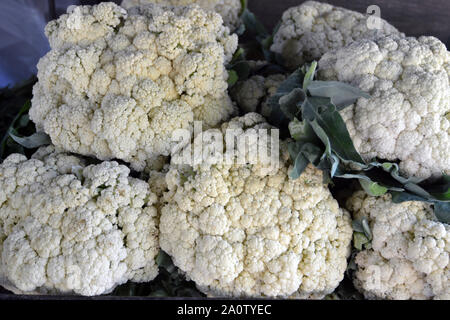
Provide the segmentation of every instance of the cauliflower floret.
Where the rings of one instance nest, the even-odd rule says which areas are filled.
[[[174,263],[208,296],[319,298],[333,291],[344,277],[352,234],[349,214],[340,208],[322,180],[322,173],[310,165],[297,181],[288,177],[289,156],[283,142],[281,148],[282,152],[280,157],[267,140],[262,139],[248,146],[246,152],[236,149],[235,157],[244,155],[248,158],[256,145],[262,148],[270,159],[279,161],[278,166],[273,162],[268,163],[266,158],[258,158],[258,162],[242,164],[232,157],[230,162],[211,151],[210,156],[216,160],[215,164],[207,155],[204,161],[196,164],[194,157],[189,164],[181,161],[184,151],[174,154],[166,180],[169,191],[165,193],[160,222],[160,244],[162,249],[172,256]],[[250,113],[243,117],[234,119],[222,125],[222,129],[214,132],[224,134],[231,133],[239,137],[247,137],[259,129],[271,130],[262,115]],[[192,146],[206,147],[211,145],[204,140],[204,134],[196,137]]]
[[[130,169],[115,162],[105,162],[95,165],[87,165],[78,157],[63,153],[55,152],[53,146],[42,148],[29,160],[24,156],[13,153],[0,166],[0,284],[16,293],[72,293],[90,296],[111,292],[117,285],[130,281],[146,282],[155,278],[159,272],[154,259],[159,251],[157,221],[156,196],[151,192],[147,183],[129,176]]]
[[[398,30],[385,21],[380,19],[380,29],[369,29],[367,16],[357,12],[338,7],[325,3],[311,1],[307,1],[300,5],[291,8],[284,12],[280,26],[274,37],[274,41],[271,50],[279,54],[283,57],[287,67],[292,68],[296,68],[307,62],[319,59],[325,53],[332,50],[340,48],[356,40],[375,37],[381,35],[396,34],[400,34]]]
[[[361,40],[341,49],[325,54],[319,62],[319,77],[326,80],[336,80],[346,82],[370,93],[371,99],[360,99],[354,104],[341,112],[356,148],[365,159],[378,158],[392,161],[399,160],[402,174],[426,178],[439,175],[450,170],[450,123],[448,115],[450,111],[450,93],[449,72],[450,54],[443,43],[434,37],[404,38],[394,35],[372,40]]]
[[[450,299],[450,266],[449,262],[450,244],[450,226],[437,221],[429,204],[414,201],[397,204],[392,203],[390,194],[379,197],[372,197],[361,191],[357,191],[347,202],[347,207],[353,214],[355,218],[367,217],[373,235],[372,248],[358,253],[355,259],[357,267],[354,281],[355,285],[367,298],[398,299]]]
[[[231,90],[230,95],[244,113],[254,112],[258,112],[269,118],[271,110],[267,103],[267,99],[276,92],[279,86],[286,78],[286,76],[282,74],[274,74],[266,77],[255,75],[244,81],[239,81]]]
[[[237,46],[237,35],[230,36],[219,15],[213,12],[206,12],[197,6],[185,7],[171,7],[151,4],[126,10],[112,3],[102,3],[95,6],[81,6],[69,9],[68,13],[49,23],[45,28],[52,50],[38,62],[38,82],[33,89],[33,97],[30,118],[36,123],[38,131],[45,131],[51,138],[54,145],[67,151],[96,157],[102,160],[120,159],[129,162],[134,170],[142,171],[147,165],[151,168],[160,164],[160,156],[168,156],[176,142],[172,141],[172,134],[175,129],[190,129],[194,120],[202,120],[205,126],[214,126],[228,118],[235,110],[227,91],[227,74],[225,65],[231,58]]]
[[[175,6],[184,6],[193,4],[197,4],[202,8],[206,10],[214,11],[221,15],[224,21],[224,25],[230,28],[230,30],[234,30],[241,24],[239,15],[242,9],[241,0],[122,0],[121,6],[127,9],[132,7],[146,4],[150,3],[154,3],[170,5]]]

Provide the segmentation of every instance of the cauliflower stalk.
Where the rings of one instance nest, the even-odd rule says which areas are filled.
[[[151,192],[147,183],[129,176],[130,169],[115,162],[105,162],[95,165],[88,165],[79,157],[57,152],[50,146],[38,150],[30,160],[19,154],[10,155],[0,166],[0,251],[0,284],[16,293],[72,293],[89,296],[107,293],[126,281],[145,282],[153,280],[159,274],[155,259],[159,250],[157,222],[156,196]]]
[[[356,149],[367,160],[376,158],[393,161],[398,160],[401,172],[405,175],[423,178],[436,177],[450,170],[450,121],[448,117],[450,110],[450,89],[449,76],[450,54],[443,43],[434,37],[406,38],[393,35],[371,40],[361,40],[345,47],[325,54],[319,62],[319,77],[326,80],[338,80],[358,87],[371,95],[371,99],[361,99],[341,112]]]
[[[288,177],[289,157],[284,146],[279,166],[268,165],[260,162],[253,164],[240,164],[221,161],[210,165],[207,161],[189,166],[176,161],[182,153],[174,155],[166,179],[169,191],[164,196],[160,222],[160,244],[162,249],[172,256],[174,263],[209,296],[319,298],[333,291],[343,278],[346,269],[352,232],[349,214],[340,208],[322,180],[321,172],[310,166],[297,181]],[[234,119],[222,125],[222,133],[231,128],[241,135],[250,134],[250,130],[271,128],[259,114],[249,113],[243,117]],[[192,145],[202,143],[197,136]],[[268,148],[264,141],[257,143]],[[277,156],[271,152],[270,157]]]
[[[355,219],[367,218],[373,235],[371,249],[361,251],[356,255],[355,260],[357,267],[354,280],[355,285],[367,298],[396,299],[450,299],[450,262],[449,258],[450,246],[450,225],[438,222],[430,205],[422,202],[413,201],[396,204],[392,203],[390,194],[379,197],[372,197],[361,191],[357,191],[347,202],[347,207],[353,214]]]
[[[121,6],[127,9],[137,6],[153,3],[176,6],[185,6],[193,4],[197,4],[198,5],[205,10],[214,11],[222,16],[224,25],[230,28],[230,30],[235,30],[240,24],[240,19],[239,15],[242,10],[241,0],[122,0]]]
[[[225,65],[231,58],[237,46],[237,35],[229,35],[228,28],[223,26],[221,17],[216,13],[202,10],[198,6],[186,7],[171,7],[151,4],[126,10],[112,3],[102,3],[95,6],[70,7],[67,13],[47,25],[45,29],[52,49],[38,62],[38,82],[33,89],[33,96],[30,116],[39,130],[47,133],[55,146],[66,151],[92,156],[102,160],[120,159],[130,163],[133,169],[140,170],[155,163],[160,165],[162,156],[168,156],[175,142],[171,140],[174,129],[190,129],[194,120],[202,120],[205,126],[213,126],[228,118],[234,111],[234,107],[227,93],[227,73]]]
[[[274,36],[274,40],[270,50],[281,55],[287,67],[294,69],[301,66],[306,62],[310,62],[319,59],[325,53],[332,50],[338,49],[355,41],[363,39],[376,37],[381,35],[400,34],[398,30],[382,19],[379,20],[380,28],[369,29],[370,25],[367,17],[361,13],[330,5],[330,4],[313,1],[307,1],[298,6],[293,7],[284,12],[282,18],[280,26]]]

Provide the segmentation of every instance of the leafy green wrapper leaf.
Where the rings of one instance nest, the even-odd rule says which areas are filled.
[[[276,74],[282,74],[286,72],[283,67],[273,63],[267,62],[263,64],[258,64],[258,66],[251,66],[249,62],[246,57],[248,52],[254,50],[254,48],[246,46],[242,46],[236,50],[230,63],[226,66],[229,75],[228,79],[229,89],[238,81],[244,81],[254,75],[260,75],[264,77]]]
[[[38,132],[28,137],[21,137],[17,136],[11,132],[9,134],[12,139],[19,144],[24,147],[28,149],[32,149],[37,148],[44,145],[48,145],[51,144],[51,140],[49,136],[43,132]]]
[[[248,10],[248,1],[246,0],[240,0],[241,4],[241,10],[239,14],[241,16],[244,12],[247,8]]]
[[[366,192],[367,193],[372,196],[380,196],[385,194],[388,192],[388,188],[384,186],[379,185],[377,182],[369,181],[365,179],[359,179],[360,184],[362,187]]]
[[[417,184],[423,181],[423,179],[415,177],[406,178],[401,176],[399,170],[399,165],[395,163],[385,162],[379,163],[381,162],[374,162],[370,163],[371,166],[380,168],[389,173],[392,178],[393,178],[401,184],[408,184],[410,183]]]
[[[306,73],[304,78],[303,85],[303,90],[307,90],[310,84],[314,79],[315,74],[317,66],[317,63],[318,62],[314,61],[309,68]]]
[[[230,87],[234,86],[239,79],[239,77],[236,71],[234,70],[229,70],[228,73],[228,80],[227,80],[229,87]]]
[[[234,65],[232,70],[234,71],[237,76],[238,79],[236,80],[245,80],[249,78],[251,71],[251,69],[249,65],[246,61],[243,61],[239,62]]]
[[[284,114],[288,119],[292,120],[296,117],[297,117],[300,111],[299,106],[302,101],[306,98],[306,96],[303,90],[298,88],[296,88],[286,95],[280,97],[279,102],[280,108]]]
[[[362,224],[364,232],[364,233],[369,240],[371,241],[373,238],[373,236],[369,226],[368,220],[365,218],[362,219]]]
[[[245,60],[245,50],[241,47],[236,50],[236,51],[233,55],[232,59],[230,63],[232,65],[237,62]]]
[[[364,233],[356,232],[354,232],[353,235],[353,243],[355,248],[360,251],[363,250],[364,247],[370,243],[370,241],[366,236]]]
[[[291,135],[294,140],[302,142],[312,142],[316,144],[320,143],[320,141],[315,134],[314,131],[311,126],[307,121],[303,121],[301,122],[296,118],[294,118],[289,124],[288,128]]]
[[[30,120],[29,115],[27,114],[23,114],[25,115],[22,115],[19,119],[17,123],[17,127],[15,128],[23,128],[27,126],[29,124]]]
[[[434,205],[434,212],[437,219],[442,222],[450,225],[450,202],[435,202]]]
[[[289,174],[292,179],[297,179],[302,173],[306,168],[309,163],[315,163],[321,156],[323,152],[320,148],[315,145],[311,143],[302,143],[298,142],[296,143],[292,143],[288,145],[288,149],[291,157],[295,157],[294,164],[293,168]]]
[[[336,106],[337,110],[341,110],[346,107],[356,102],[360,97],[366,98],[370,98],[370,95],[363,91],[355,87],[349,85],[345,83],[334,81],[313,81],[308,84],[308,90],[312,96],[321,97],[326,97],[330,98],[332,103]]]
[[[434,213],[436,217],[439,221],[443,223],[450,224],[450,201],[442,201],[437,199],[431,198],[425,198],[415,194],[406,191],[404,192],[391,192],[392,196],[392,201],[395,203],[400,203],[410,201],[416,201],[427,202],[434,205]]]
[[[270,99],[275,100],[278,104],[278,100],[283,96],[287,95],[293,90],[297,88],[301,88],[304,79],[304,75],[302,71],[299,69],[294,72],[289,76],[287,78],[278,88],[276,92]]]
[[[281,108],[280,101],[282,97],[287,95],[297,88],[301,88],[304,79],[304,75],[302,71],[298,69],[287,78],[278,88],[275,94],[271,96],[268,100],[268,104],[271,109],[270,122],[276,126],[280,129],[282,133],[286,133],[285,128],[287,128],[290,121],[288,117],[284,113]]]
[[[312,124],[315,123],[312,127],[316,131],[319,126],[325,133],[331,145],[331,149],[336,153],[336,155],[342,159],[348,160],[359,163],[364,163],[363,159],[356,150],[346,127],[345,123],[339,113],[329,99],[326,101],[322,99],[311,98],[307,98],[302,107],[302,113]]]
[[[373,237],[369,225],[368,221],[366,217],[361,218],[363,219],[353,220],[352,222],[352,226],[354,231],[353,238],[353,244],[356,249],[360,251],[366,248],[366,249],[370,248],[371,244],[370,244]]]
[[[446,192],[442,193],[430,193],[433,197],[441,201],[449,201],[450,199],[450,187]]]
[[[316,64],[297,69],[282,83],[277,91],[269,100],[272,111],[270,122],[277,126],[282,130],[287,127],[291,136],[295,141],[290,144],[290,153],[294,166],[290,174],[291,178],[298,178],[309,163],[324,171],[324,181],[337,177],[347,179],[358,179],[363,189],[369,194],[375,196],[380,196],[388,192],[392,194],[393,201],[397,203],[405,201],[423,201],[433,204],[436,216],[441,222],[448,222],[450,218],[450,177],[444,174],[438,181],[431,182],[415,177],[405,178],[400,172],[398,163],[374,161],[366,163],[356,149],[339,111],[360,98],[370,98],[368,94],[347,84],[332,81],[328,82],[314,80]],[[370,239],[371,235],[366,233],[366,238]]]
[[[294,165],[292,169],[289,174],[290,178],[294,179],[294,180],[299,178],[302,173],[306,168],[310,162],[306,156],[305,158],[304,153],[300,152],[295,156],[294,161]]]
[[[364,229],[363,229],[361,220],[353,220],[352,223],[352,227],[355,232],[357,232],[364,233]]]
[[[228,74],[229,75],[228,80],[228,84],[231,88],[237,81],[242,80],[246,80],[250,75],[251,69],[245,57],[245,51],[243,48],[239,48],[235,52],[231,61],[227,66]]]
[[[417,195],[412,194],[405,191],[393,191],[395,192],[391,192],[392,196],[392,201],[395,203],[400,203],[410,201],[426,201],[426,199]]]
[[[366,217],[363,217],[363,218],[355,220],[352,221],[352,227],[355,232],[363,233],[368,240],[371,241],[373,237],[372,238],[372,233],[370,229],[368,221]]]
[[[24,145],[16,141],[21,141],[21,138],[18,133],[20,131],[26,129],[31,126],[29,117],[28,113],[31,106],[31,101],[26,101],[20,109],[8,128],[5,135],[2,139],[0,143],[0,159],[4,159],[8,154],[15,153],[25,154],[25,148],[29,141],[24,141]],[[9,152],[6,155],[6,149]],[[33,129],[34,132],[34,126]]]
[[[428,190],[431,195],[437,199],[443,201],[449,201],[450,199],[450,176],[445,174],[443,174],[443,176],[431,187]]]
[[[164,251],[160,250],[155,260],[156,260],[156,264],[160,267],[163,268],[170,273],[174,272],[176,268],[173,264],[171,257],[166,253]]]

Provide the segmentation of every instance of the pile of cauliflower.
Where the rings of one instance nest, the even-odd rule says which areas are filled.
[[[389,194],[376,198],[358,190],[339,204],[329,189],[320,170],[309,165],[297,180],[288,175],[293,167],[287,147],[289,141],[257,140],[256,145],[249,142],[259,131],[271,132],[275,129],[267,122],[272,112],[268,101],[288,75],[282,72],[265,76],[256,73],[229,88],[227,67],[238,47],[238,35],[233,32],[241,25],[242,2],[238,0],[124,0],[120,6],[108,1],[94,6],[69,7],[67,13],[48,24],[45,30],[51,49],[38,63],[38,74],[29,115],[37,130],[50,136],[51,145],[39,148],[31,157],[13,153],[0,164],[0,285],[17,294],[75,294],[89,296],[111,293],[117,286],[128,282],[147,283],[159,276],[158,253],[163,249],[186,279],[194,282],[199,290],[210,297],[321,299],[334,292],[344,278],[350,261],[357,266],[351,281],[367,299],[450,299],[450,225],[437,221],[432,205],[416,201],[394,204]],[[404,177],[433,178],[450,171],[450,52],[436,37],[409,38],[382,19],[374,30],[361,13],[309,0],[284,12],[270,49],[281,56],[286,71],[318,59],[318,78],[345,82],[370,93],[370,99],[362,98],[341,112],[355,146],[365,160],[376,158],[397,162]],[[371,244],[352,255],[352,220],[367,219],[372,235]],[[218,157],[205,136],[219,137],[221,152],[233,151],[231,159]],[[224,139],[230,130],[245,143],[243,153]],[[249,158],[255,150],[264,150],[271,161],[237,161]],[[181,143],[176,137],[181,130],[193,137]],[[195,132],[196,121],[202,121],[203,131]],[[198,160],[194,150],[200,147],[205,151]]]

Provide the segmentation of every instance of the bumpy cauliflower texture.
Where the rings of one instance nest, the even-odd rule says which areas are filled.
[[[361,13],[334,6],[324,3],[312,1],[307,1],[299,6],[291,8],[284,12],[280,27],[275,35],[271,51],[281,54],[287,67],[294,68],[298,67],[307,62],[319,59],[323,54],[329,51],[340,48],[356,40],[375,37],[380,35],[399,34],[398,30],[382,19],[378,19],[380,28],[369,29],[372,27],[366,16]]]
[[[0,166],[0,284],[14,292],[29,293],[72,293],[84,295],[99,295],[113,290],[115,286],[129,281],[146,282],[155,278],[158,272],[155,258],[159,250],[157,224],[156,196],[150,192],[148,184],[140,180],[129,177],[130,169],[115,162],[104,162],[97,165],[86,165],[82,159],[63,153],[57,153],[50,147],[42,148],[28,161],[24,155],[12,154]]]
[[[400,168],[405,175],[426,178],[439,175],[450,170],[450,123],[448,115],[450,111],[450,91],[449,76],[450,54],[443,43],[434,37],[404,38],[396,36],[388,36],[373,40],[364,40],[351,44],[344,48],[325,54],[319,62],[319,77],[328,80],[337,80],[349,83],[370,93],[372,99],[359,99],[356,104],[343,110],[342,114],[357,150],[367,159],[375,157],[388,160],[400,160]]]
[[[317,298],[333,291],[342,279],[346,268],[352,232],[348,213],[340,208],[322,181],[321,172],[309,166],[298,180],[291,180],[288,176],[288,153],[282,152],[279,167],[260,163],[250,165],[228,164],[222,161],[211,165],[203,162],[192,167],[172,163],[179,155],[174,155],[171,166],[166,178],[169,190],[165,195],[166,204],[162,207],[160,225],[160,244],[162,249],[172,256],[175,264],[205,292],[210,296],[283,297]],[[234,129],[240,135],[249,135],[252,129],[269,129],[270,127],[259,114],[249,113],[243,117],[234,119],[222,126],[223,134],[228,129]],[[269,148],[264,142],[258,141],[259,145]],[[199,143],[196,137],[193,144]]]
[[[271,110],[267,103],[267,99],[276,92],[279,86],[286,78],[286,76],[282,74],[275,74],[265,77],[258,75],[253,76],[246,80],[238,82],[231,90],[230,94],[233,100],[236,101],[241,110],[245,113],[254,112],[258,112],[266,117],[270,117]]]
[[[205,126],[213,126],[228,118],[234,111],[234,107],[227,93],[227,74],[224,64],[230,60],[237,46],[237,35],[230,36],[219,15],[213,12],[206,12],[197,6],[187,7],[171,7],[156,5],[149,5],[133,8],[128,11],[112,3],[102,3],[96,6],[83,6],[69,8],[69,12],[47,25],[46,32],[52,49],[38,64],[38,81],[33,90],[34,94],[30,116],[40,130],[50,135],[53,144],[62,149],[84,155],[94,156],[102,160],[121,159],[130,163],[134,169],[141,170],[154,162],[161,163],[159,156],[168,156],[174,143],[171,139],[173,131],[180,128],[190,128],[194,119],[203,121]]]
[[[372,248],[358,253],[355,260],[357,267],[355,282],[355,286],[362,291],[367,298],[398,299],[450,299],[450,266],[449,262],[450,244],[450,226],[437,221],[429,204],[418,202],[407,202],[400,204],[392,204],[390,194],[380,197],[370,197],[362,191],[358,191],[347,202],[348,209],[353,212],[355,218],[367,217],[373,234]]]
[[[214,11],[221,15],[223,19],[225,26],[229,27],[231,31],[235,30],[240,24],[240,18],[239,16],[242,9],[241,0],[122,0],[121,6],[127,9],[132,7],[150,3],[155,3],[176,6],[184,6],[193,4],[197,4],[202,8],[206,10]]]

